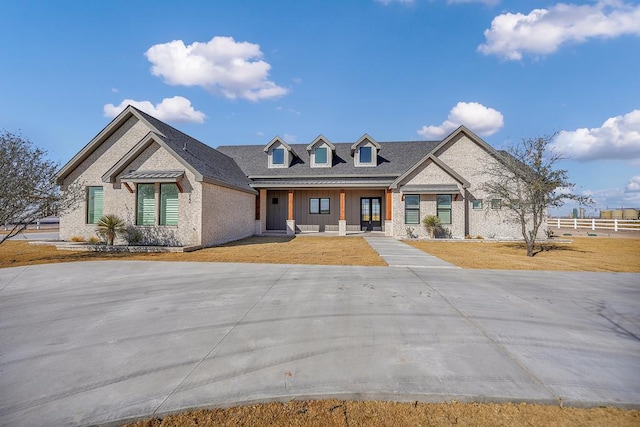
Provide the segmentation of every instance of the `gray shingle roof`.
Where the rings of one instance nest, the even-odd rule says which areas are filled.
[[[253,191],[249,185],[250,181],[237,163],[233,159],[217,150],[185,134],[165,123],[137,109],[138,113],[144,117],[153,126],[165,136],[162,139],[175,153],[181,157],[204,177]]]
[[[399,176],[439,145],[440,141],[413,141],[411,142],[378,142],[381,146],[378,156],[378,163],[376,167],[355,167],[353,158],[350,151],[352,143],[334,143],[336,149],[334,153],[332,168],[310,168],[310,159],[305,144],[290,144],[297,155],[289,168],[268,168],[268,156],[263,150],[263,145],[219,146],[217,150],[233,158],[240,168],[250,177],[328,177],[332,176],[351,177]]]

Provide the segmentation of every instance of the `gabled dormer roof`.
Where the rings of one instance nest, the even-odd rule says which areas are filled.
[[[334,144],[332,143],[321,134],[313,140],[306,148],[306,151],[309,152],[314,148],[314,146],[322,142],[326,144],[333,152],[336,148]]]
[[[350,149],[351,151],[351,156],[353,156],[357,147],[363,143],[365,141],[369,141],[379,152],[381,149],[381,145],[376,141],[369,135],[365,133],[360,139],[353,144],[352,144]]]
[[[294,156],[296,156],[296,154],[292,147],[288,144],[281,138],[279,136],[275,136],[262,150],[266,153],[270,150],[272,146],[279,143],[281,145]]]

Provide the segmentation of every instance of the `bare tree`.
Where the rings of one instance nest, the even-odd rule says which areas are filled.
[[[47,159],[45,151],[34,146],[31,142],[20,135],[3,130],[0,134],[0,224],[11,227],[8,233],[0,236],[0,244],[21,232],[32,222],[55,213],[61,213],[75,205],[81,196],[81,189],[79,185],[70,189],[62,196],[54,180],[54,175],[58,167],[57,163]]]
[[[548,208],[561,206],[568,200],[573,200],[585,204],[593,203],[589,197],[578,195],[572,192],[575,185],[568,180],[568,172],[563,169],[556,169],[558,162],[563,159],[561,155],[550,150],[549,145],[555,135],[548,135],[524,139],[518,144],[511,146],[504,152],[499,152],[498,162],[493,162],[483,171],[491,178],[481,187],[492,199],[500,199],[503,207],[509,212],[509,220],[519,224],[527,249],[527,256],[534,256],[534,249],[540,228],[546,219]]]

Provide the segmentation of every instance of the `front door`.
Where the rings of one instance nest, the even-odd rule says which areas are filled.
[[[361,230],[364,231],[381,230],[381,198],[361,198]]]

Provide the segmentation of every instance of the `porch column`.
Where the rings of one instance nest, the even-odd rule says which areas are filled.
[[[392,206],[393,200],[392,194],[392,190],[387,188],[386,193],[386,204],[385,227],[385,236],[393,236]]]
[[[346,236],[346,195],[345,190],[340,190],[340,205],[339,227],[338,232],[339,230],[339,235]]]
[[[255,235],[261,235],[266,231],[266,227],[267,193],[267,189],[260,189],[259,194],[256,198],[256,208],[255,231]]]
[[[295,235],[295,231],[294,208],[294,191],[289,189],[288,194],[288,215],[286,223],[287,223],[287,235]]]

